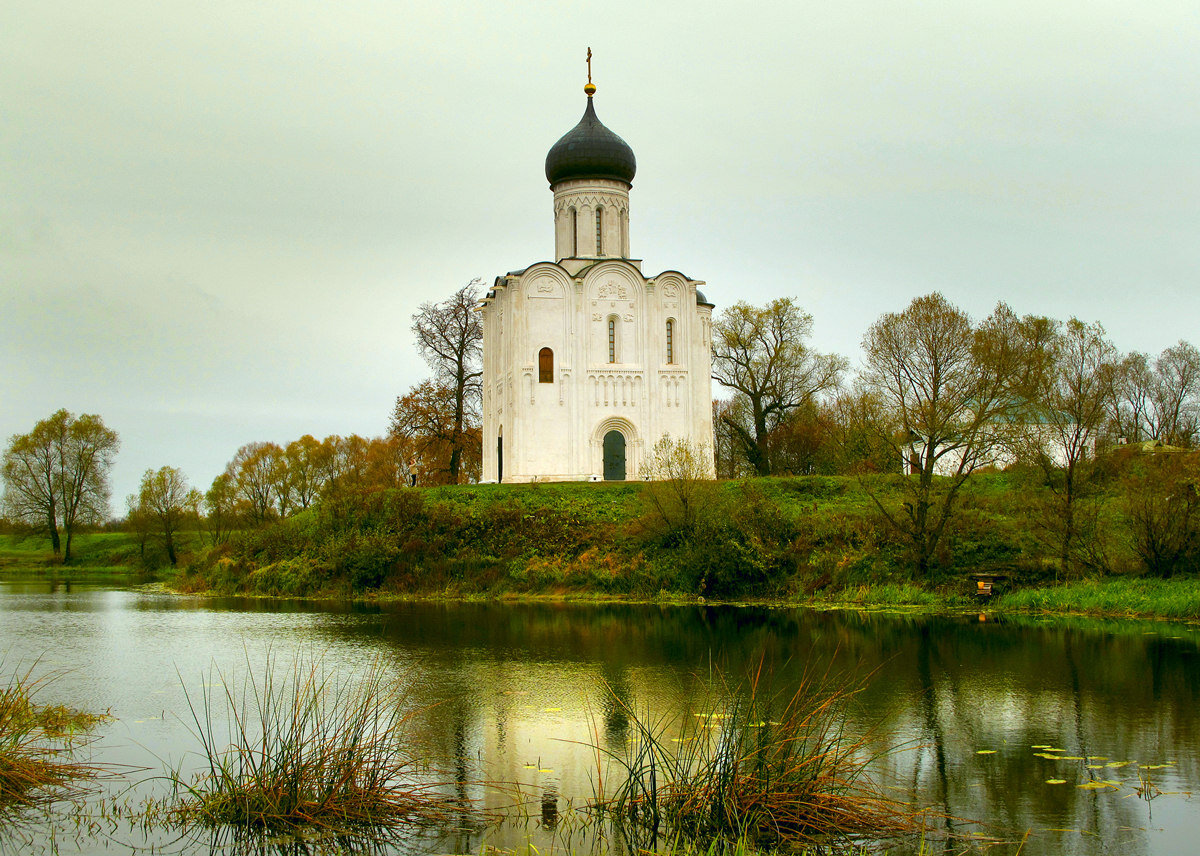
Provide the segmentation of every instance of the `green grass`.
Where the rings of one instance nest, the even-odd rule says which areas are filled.
[[[911,583],[888,583],[865,585],[824,594],[818,594],[805,602],[812,605],[845,605],[859,607],[901,607],[939,608],[968,604],[967,599],[961,595],[940,593],[923,588]]]
[[[1099,580],[1086,580],[1060,585],[1013,591],[997,598],[990,606],[997,609],[1080,613],[1107,616],[1152,616],[1181,619],[1200,619],[1200,578],[1184,577],[1165,580],[1141,577],[1116,577]]]
[[[75,534],[72,541],[72,558],[70,564],[65,566],[54,556],[48,538],[37,536],[0,535],[0,570],[41,570],[56,569],[61,572],[83,569],[89,570],[121,568],[137,557],[137,546],[131,534],[120,532],[87,532]]]

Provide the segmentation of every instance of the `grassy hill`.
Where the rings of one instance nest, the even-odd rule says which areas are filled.
[[[654,483],[483,485],[392,491],[338,498],[257,531],[237,534],[230,542],[192,560],[179,583],[187,588],[285,595],[432,594],[496,596],[506,594],[584,594],[644,597],[683,595],[725,599],[802,596],[913,581],[904,546],[883,521],[872,498],[857,479],[846,477],[801,477],[698,484],[689,516]],[[960,515],[935,572],[919,582],[924,589],[962,590],[968,571],[1001,571],[1023,580],[1043,577],[1047,565],[1023,522],[1013,511],[1013,491],[1004,474],[974,478],[962,498]],[[870,487],[885,503],[898,501],[882,478]]]

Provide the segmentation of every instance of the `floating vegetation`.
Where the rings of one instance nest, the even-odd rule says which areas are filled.
[[[258,679],[249,666],[246,681],[240,691],[219,672],[216,692],[202,687],[198,705],[184,687],[203,762],[201,772],[188,777],[178,768],[167,775],[174,792],[160,806],[163,818],[187,829],[201,828],[231,830],[267,840],[276,835],[385,837],[405,825],[455,825],[476,814],[469,802],[443,793],[437,784],[418,774],[419,766],[409,747],[403,694],[377,661],[357,681],[333,675],[320,661],[297,659],[289,672],[282,673],[273,656],[269,656]],[[219,738],[220,723],[225,722],[225,735]]]
[[[864,840],[881,841],[919,832],[923,815],[908,804],[889,797],[866,769],[873,758],[865,737],[854,737],[844,730],[849,703],[863,686],[843,679],[805,674],[793,695],[774,695],[765,688],[761,667],[743,686],[719,685],[724,702],[717,710],[698,715],[680,714],[651,721],[626,707],[624,711],[640,741],[630,741],[623,755],[595,746],[595,751],[615,759],[624,777],[611,795],[605,795],[602,776],[593,807],[616,820],[620,828],[639,842],[660,836],[717,852],[736,842],[766,848],[859,847]]]
[[[102,773],[102,768],[74,761],[79,737],[108,717],[83,712],[60,705],[42,705],[36,697],[56,676],[36,678],[32,675],[36,664],[25,671],[15,671],[0,690],[0,813],[9,808],[41,805],[83,789],[84,784]]]
[[[1107,788],[1118,789],[1121,787],[1121,782],[1110,780],[1099,780],[1083,783],[1076,786],[1080,789],[1089,790],[1094,790]]]

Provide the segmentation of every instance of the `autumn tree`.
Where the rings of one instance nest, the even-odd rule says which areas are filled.
[[[449,483],[459,483],[463,474],[464,456],[481,456],[481,439],[479,432],[482,367],[482,322],[478,309],[480,280],[473,280],[442,302],[422,304],[413,318],[413,330],[418,350],[433,372],[432,389],[447,400],[438,406],[449,417],[436,442],[445,444],[447,449],[446,473]],[[402,401],[424,386],[424,383],[396,402],[398,410]],[[474,452],[475,446],[480,446],[480,452]]]
[[[286,466],[282,449],[276,443],[262,442],[253,442],[240,447],[228,465],[225,472],[237,498],[244,502],[253,523],[262,524],[276,515],[278,495],[282,485],[286,485]]]
[[[819,394],[839,386],[848,363],[842,356],[816,353],[806,345],[812,331],[813,319],[787,298],[779,298],[760,308],[741,301],[726,309],[714,323],[712,332],[713,378],[733,392],[745,404],[740,410],[722,414],[722,420],[733,433],[755,472],[760,475],[770,475],[772,469],[768,435],[790,412],[806,404]]]
[[[896,482],[904,498],[900,510],[888,506],[872,490],[871,497],[890,525],[910,544],[918,574],[925,576],[955,511],[957,497],[968,475],[981,465],[992,462],[995,451],[1008,437],[1014,407],[1020,404],[1022,391],[1037,382],[1033,377],[1041,368],[1041,343],[1046,337],[1045,325],[1036,319],[1019,319],[1001,303],[987,320],[976,326],[966,313],[936,293],[915,299],[902,313],[887,313],[872,325],[863,340],[866,363],[861,379],[866,402],[874,409],[868,416],[876,441],[890,447],[895,461],[906,461],[910,473]]]
[[[212,544],[216,545],[226,542],[239,521],[238,506],[239,501],[234,477],[227,472],[217,476],[204,496],[205,522]]]
[[[87,413],[76,417],[62,409],[36,424],[30,433],[11,437],[3,459],[4,507],[9,517],[32,526],[50,538],[54,554],[69,563],[73,535],[79,525],[103,520],[108,515],[109,475],[119,444],[118,434],[106,427],[99,416]]]
[[[282,486],[287,495],[286,507],[297,509],[306,509],[317,499],[324,484],[325,474],[328,467],[329,449],[311,435],[307,434],[287,444],[283,451],[284,475]]]
[[[435,483],[456,483],[462,478],[471,481],[480,478],[482,451],[481,427],[477,421],[469,420],[461,425],[457,422],[456,395],[450,387],[428,379],[397,400],[389,426],[390,434],[412,451],[419,464],[422,479]]]
[[[396,435],[382,438],[371,438],[366,453],[366,481],[374,489],[394,489],[408,486],[411,473],[409,462],[414,456],[412,445]]]
[[[165,466],[157,470],[149,469],[143,474],[138,497],[138,511],[148,520],[152,522],[154,533],[161,541],[171,567],[177,565],[177,551],[180,533],[185,523],[197,519],[202,498],[198,491],[189,487],[186,477],[180,468]]]

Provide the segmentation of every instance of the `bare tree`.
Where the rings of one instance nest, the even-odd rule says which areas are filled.
[[[1200,350],[1182,339],[1176,345],[1166,348],[1152,364],[1145,353],[1132,352],[1122,359],[1112,381],[1108,404],[1110,416],[1117,435],[1134,443],[1146,437],[1169,445],[1192,446],[1200,432]]]
[[[1015,423],[1023,429],[1023,452],[1037,463],[1052,498],[1043,517],[1058,543],[1059,570],[1067,576],[1081,535],[1080,524],[1093,518],[1078,516],[1078,503],[1088,493],[1091,465],[1096,459],[1096,440],[1104,422],[1117,368],[1116,351],[1100,323],[1086,324],[1073,317],[1054,335],[1048,353],[1047,370],[1040,384],[1026,392],[1024,398],[1031,417]]]
[[[1129,442],[1137,442],[1143,439],[1150,419],[1150,398],[1154,377],[1147,355],[1136,351],[1130,353],[1120,360],[1112,376],[1108,400],[1109,416],[1117,437]]]
[[[1038,319],[1018,319],[1003,303],[982,323],[976,327],[966,313],[936,293],[915,299],[904,312],[884,314],[868,331],[863,342],[867,362],[860,380],[867,395],[860,400],[874,409],[867,417],[877,441],[891,447],[895,460],[904,461],[908,474],[896,482],[904,498],[900,511],[886,506],[873,491],[871,497],[890,525],[909,542],[919,574],[925,576],[956,508],[955,502],[966,479],[977,467],[991,462],[994,451],[1008,439],[1014,409],[1040,369],[1037,355],[1046,331]]]
[[[1190,446],[1195,439],[1200,425],[1200,350],[1182,339],[1177,345],[1166,348],[1155,362],[1155,375],[1151,389],[1151,398],[1154,417],[1151,436],[1169,445]]]
[[[64,562],[70,562],[72,538],[79,524],[102,521],[108,514],[109,483],[108,478],[119,444],[118,433],[107,428],[98,415],[83,414],[77,418],[64,409],[39,422],[29,434],[13,436],[4,455],[2,475],[5,486],[4,507],[12,518],[32,525],[49,536],[55,556],[61,555]],[[60,527],[66,542],[60,539]]]
[[[813,319],[786,297],[772,301],[761,309],[741,301],[727,308],[713,325],[713,378],[735,392],[735,399],[744,399],[746,409],[722,414],[721,419],[733,432],[755,471],[760,475],[769,475],[772,471],[768,437],[772,429],[793,410],[811,401],[815,395],[838,387],[848,364],[842,356],[820,354],[810,349],[806,343],[812,332]],[[743,413],[746,420],[736,418]]]
[[[450,420],[448,473],[451,483],[459,482],[465,447],[477,441],[476,433],[470,430],[479,421],[482,369],[482,320],[478,311],[480,280],[476,279],[461,288],[446,300],[436,303],[423,303],[413,319],[413,330],[419,352],[432,370],[438,386],[448,391],[451,414]]]

